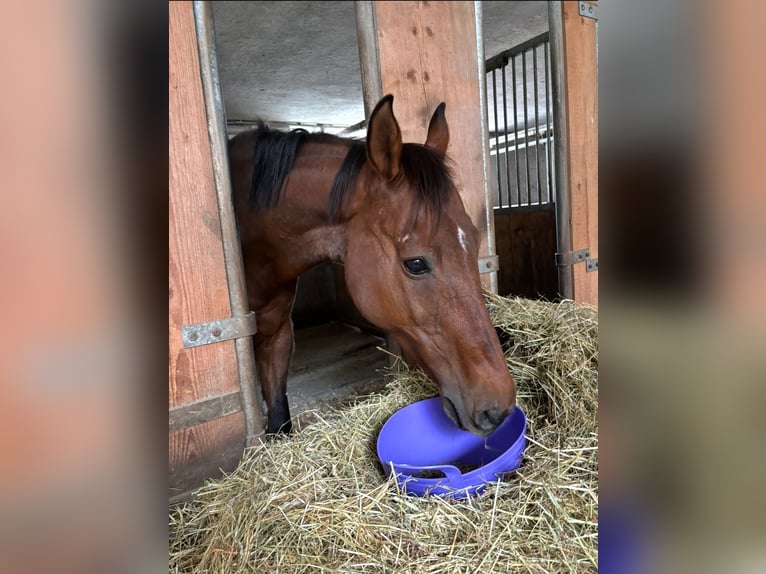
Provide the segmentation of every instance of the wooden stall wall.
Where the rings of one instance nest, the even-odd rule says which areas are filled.
[[[597,20],[579,15],[578,2],[562,2],[555,8],[561,10],[561,23],[564,53],[562,59],[563,71],[566,84],[565,96],[567,131],[566,152],[568,156],[568,180],[571,228],[571,244],[573,251],[588,247],[592,259],[598,260],[598,119]],[[573,283],[573,300],[598,306],[598,272],[588,272],[585,264],[572,265]]]
[[[498,281],[498,293],[505,296],[515,296],[552,301],[558,299],[558,274],[555,264],[556,243],[554,203],[539,206],[495,209],[495,223],[496,245],[499,260]]]
[[[495,255],[492,208],[488,203],[485,170],[486,139],[480,78],[483,73],[479,65],[484,56],[479,43],[475,2],[375,2],[371,3],[357,2],[357,10],[368,11],[369,19],[358,18],[364,94],[366,107],[371,108],[384,94],[395,94],[394,111],[401,127],[404,141],[424,142],[430,118],[439,103],[446,102],[446,115],[450,130],[449,156],[454,160],[456,181],[467,212],[480,232],[479,258]],[[481,275],[484,286],[496,291],[496,274],[492,272]]]
[[[245,433],[244,420],[239,401],[239,386],[234,341],[228,341],[187,349],[182,348],[181,326],[230,317],[231,313],[206,116],[192,2],[174,2],[169,4],[169,369],[169,482],[171,499],[201,485],[204,479],[234,468],[242,454]],[[222,416],[204,422],[204,410],[211,407]],[[197,420],[188,415],[194,415],[194,405],[199,405]]]

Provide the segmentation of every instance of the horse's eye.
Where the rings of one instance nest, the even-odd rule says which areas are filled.
[[[427,261],[423,258],[412,258],[403,260],[404,266],[408,273],[415,275],[422,275],[432,271]]]

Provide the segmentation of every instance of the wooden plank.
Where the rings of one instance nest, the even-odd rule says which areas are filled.
[[[555,215],[552,204],[545,206],[496,210],[495,215],[495,226],[500,270],[498,274],[498,293],[505,296],[518,296],[536,299],[541,297],[548,300],[554,300],[558,292],[558,273],[554,260],[556,250]]]
[[[200,73],[192,2],[169,3],[169,191],[169,407],[177,407],[211,397],[239,391],[234,342],[230,341],[184,350],[180,332],[183,325],[224,318],[231,316],[206,116]],[[172,488],[184,488],[189,485],[186,465],[208,468],[200,459],[204,454],[231,449],[243,449],[244,429],[239,436],[232,427],[227,429],[212,422],[186,432],[183,439],[170,437],[169,447]],[[188,448],[191,439],[196,444],[205,448]]]
[[[342,323],[337,322],[296,330],[295,335],[296,350],[290,364],[289,373],[290,377],[295,377],[299,375],[311,375],[323,367],[331,366],[339,363],[359,352],[375,348],[383,343],[381,337],[364,333],[360,330]]]
[[[207,397],[238,390],[233,341],[183,350],[180,331],[182,325],[230,317],[230,309],[207,129],[198,60],[196,40],[191,2],[170,3],[169,118],[170,153],[169,244],[169,271],[170,405],[175,406]]]
[[[569,165],[572,249],[590,248],[590,258],[598,258],[598,125],[596,20],[578,15],[578,2],[561,2],[562,15],[564,54],[563,60],[567,84],[567,102]],[[584,264],[573,265],[573,288],[575,300],[598,305],[598,272],[587,272]]]
[[[224,472],[230,472],[236,468],[243,451],[244,417],[241,411],[216,420],[171,433],[169,437],[170,452],[178,454],[170,460],[170,475],[169,496],[179,498],[202,485],[207,478],[222,477]]]
[[[288,381],[288,394],[293,417],[308,409],[316,407],[332,398],[352,396],[355,391],[383,381],[382,371],[388,363],[388,356],[377,348],[383,345],[383,338],[366,334],[355,328],[341,323],[332,323],[295,331],[296,351],[290,366]]]
[[[239,391],[206,399],[180,407],[169,409],[169,431],[173,432],[182,430],[197,425],[215,420],[234,413],[242,411],[241,397]]]
[[[766,122],[761,86],[766,85],[766,70],[761,62],[761,41],[766,13],[766,3],[720,3],[712,2],[704,5],[700,19],[715,24],[715,34],[701,46],[706,67],[703,84],[714,95],[707,101],[718,102],[707,123],[713,131],[700,134],[711,147],[701,154],[713,160],[700,174],[689,160],[680,164],[688,176],[682,189],[689,202],[684,217],[688,231],[684,237],[694,251],[686,258],[705,273],[705,285],[694,287],[707,289],[717,310],[756,330],[750,335],[762,334],[766,319],[766,299],[763,295],[766,282],[766,196],[763,179],[763,135]],[[689,137],[689,127],[683,123],[677,137]],[[688,145],[684,138],[684,149],[698,153],[697,149]],[[703,180],[706,193],[701,193],[700,184]],[[759,89],[743,89],[746,85]]]
[[[484,173],[483,119],[480,106],[479,62],[474,2],[424,2],[374,2],[380,82],[383,94],[395,94],[394,110],[400,124],[405,141],[424,142],[432,113],[441,101],[446,101],[446,114],[450,129],[449,155],[455,161],[457,186],[469,215],[480,232],[479,258],[494,254],[494,237],[491,229],[493,213],[486,205]],[[485,286],[489,288],[489,275],[483,275]]]

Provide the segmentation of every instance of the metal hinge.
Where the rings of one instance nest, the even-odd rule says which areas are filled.
[[[589,248],[585,248],[576,251],[572,251],[564,253],[555,253],[555,259],[556,265],[560,267],[572,265],[583,262],[586,262],[586,272],[598,271],[598,258],[589,258]]]
[[[580,16],[590,18],[597,21],[598,19],[598,8],[597,4],[593,4],[583,1],[579,1],[578,11]]]
[[[479,259],[479,273],[482,274],[487,273],[494,272],[499,270],[499,256],[495,255],[495,256],[484,257]]]
[[[182,336],[184,348],[190,348],[253,335],[257,332],[255,315],[252,311],[246,315],[182,326]]]

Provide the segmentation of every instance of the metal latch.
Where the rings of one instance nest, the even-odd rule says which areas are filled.
[[[558,267],[572,265],[585,261],[588,257],[590,253],[588,247],[580,250],[561,253],[556,253],[555,256],[556,264]]]
[[[586,272],[591,272],[598,271],[598,258],[590,258],[586,259]]]
[[[580,16],[590,18],[597,21],[598,19],[598,8],[597,4],[592,4],[588,2],[583,1],[579,1],[578,11]]]
[[[246,315],[239,316],[207,322],[182,326],[182,336],[184,348],[190,348],[253,335],[257,332],[255,313],[251,311]]]
[[[498,271],[499,267],[499,256],[496,255],[482,258],[480,258],[478,262],[479,264],[479,273],[481,274],[493,272]]]

